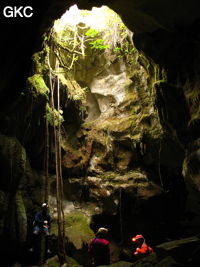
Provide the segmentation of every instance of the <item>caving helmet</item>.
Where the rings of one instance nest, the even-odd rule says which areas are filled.
[[[45,208],[47,209],[48,208],[48,204],[46,203],[42,203],[41,207],[42,209]]]
[[[140,240],[143,240],[144,242],[144,238],[143,235],[139,234],[137,235],[136,236],[131,238],[132,243],[133,242],[136,242]]]
[[[100,227],[95,235],[102,234],[103,234],[103,235],[108,233],[108,229],[103,227]]]

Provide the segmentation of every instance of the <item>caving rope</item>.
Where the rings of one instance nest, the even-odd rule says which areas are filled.
[[[44,163],[45,177],[45,189],[44,202],[47,203],[48,203],[49,187],[49,181],[48,183],[49,177],[49,125],[47,117],[46,120],[46,127],[45,144],[45,155],[46,155]]]
[[[50,103],[53,113],[53,120],[54,136],[55,154],[56,176],[56,191],[57,209],[58,219],[57,217],[58,229],[58,244],[59,258],[62,265],[65,261],[66,263],[65,241],[65,227],[64,220],[63,199],[63,181],[62,176],[61,155],[61,142],[60,137],[61,139],[60,121],[58,117],[58,122],[56,125],[55,120],[56,120],[55,115],[54,91],[55,87],[55,82],[53,83],[51,66],[50,65],[50,60],[48,56],[49,73],[50,93]],[[59,115],[60,113],[60,88],[59,79],[57,76],[57,88],[56,92],[57,96],[57,109]],[[56,63],[56,67],[58,70],[59,66],[59,64],[57,61]]]

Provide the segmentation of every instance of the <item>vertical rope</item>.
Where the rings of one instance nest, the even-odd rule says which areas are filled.
[[[66,258],[65,249],[65,227],[64,218],[63,199],[63,181],[62,172],[61,153],[61,135],[60,124],[60,120],[58,117],[57,138],[57,154],[58,172],[58,184],[59,190],[58,194],[59,202],[60,223],[60,231],[61,237],[60,235],[61,240],[60,241],[61,251],[63,259],[62,258],[63,262]],[[60,86],[59,79],[57,76],[57,110],[59,115],[57,116],[60,116]],[[56,68],[59,68],[59,64],[57,60]]]
[[[49,178],[49,127],[47,117],[46,119],[46,132],[45,139],[46,147],[45,145],[46,149],[45,154],[46,154],[45,169],[45,191],[44,202],[48,202],[49,188],[49,180],[48,182]]]
[[[55,157],[56,179],[56,193],[57,207],[57,211],[58,219],[57,217],[58,231],[58,251],[60,263],[62,264],[66,262],[65,243],[65,230],[64,221],[63,200],[63,189],[62,176],[61,155],[61,150],[60,139],[61,135],[60,128],[60,117],[59,119],[60,111],[60,89],[59,78],[57,78],[57,99],[58,123],[56,123],[55,111],[54,94],[54,88],[55,82],[53,85],[52,80],[50,61],[48,57],[49,72],[50,92],[51,96],[50,103],[52,108],[53,114],[53,123],[54,135]],[[58,68],[59,67],[56,62],[56,68]]]

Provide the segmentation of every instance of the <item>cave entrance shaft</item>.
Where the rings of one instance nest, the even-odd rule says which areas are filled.
[[[56,186],[51,193],[55,193],[57,201],[58,234],[61,242],[60,255],[64,255],[65,247],[65,211],[62,202],[69,197],[63,191],[63,172],[65,177],[82,177],[87,180],[87,176],[93,174],[99,177],[106,172],[127,173],[136,169],[141,156],[145,151],[146,147],[140,145],[143,137],[143,129],[152,128],[153,138],[159,138],[161,130],[157,114],[154,110],[154,102],[153,87],[159,78],[159,69],[138,52],[133,43],[133,34],[124,24],[119,16],[107,7],[94,8],[90,11],[86,10],[80,10],[74,5],[60,19],[56,21],[50,31],[44,35],[43,50],[34,55],[35,67],[35,75],[43,81],[48,88],[46,108],[47,135],[49,135],[46,154],[49,161],[47,165],[51,173],[56,173]],[[120,198],[120,207],[124,204]],[[124,228],[121,224],[121,236]],[[120,222],[123,220],[121,212]],[[54,141],[50,140],[54,135]],[[55,163],[51,162],[54,157]]]
[[[99,9],[95,8],[91,11],[82,10],[78,10],[77,6],[73,6],[64,14],[60,20],[55,21],[54,25],[49,34],[45,36],[43,53],[44,59],[44,69],[48,70],[47,75],[49,79],[46,78],[48,86],[50,90],[49,99],[47,106],[46,120],[49,127],[53,127],[54,135],[54,142],[56,177],[56,192],[58,220],[58,232],[61,242],[60,250],[62,255],[64,248],[64,227],[63,194],[62,167],[61,150],[63,135],[61,127],[65,128],[68,103],[69,102],[74,102],[74,108],[78,110],[80,124],[84,122],[96,119],[101,116],[104,117],[109,108],[114,115],[113,103],[119,104],[124,96],[121,83],[126,80],[124,69],[126,64],[130,64],[131,56],[135,51],[132,41],[132,33],[126,27],[121,20],[118,15],[106,7]],[[117,81],[121,96],[115,99],[115,94],[113,85],[109,93],[110,85],[106,87],[106,92],[102,94],[98,92],[92,91],[94,87],[98,87],[93,80],[93,76],[101,76],[101,72],[105,71],[104,64],[110,67],[114,61],[117,61],[117,66],[112,69],[106,74],[113,84]],[[92,73],[89,73],[92,65],[94,65]],[[85,78],[83,74],[85,68]],[[47,136],[49,130],[47,126]],[[128,61],[125,64],[124,59]],[[47,153],[47,161],[49,156]]]

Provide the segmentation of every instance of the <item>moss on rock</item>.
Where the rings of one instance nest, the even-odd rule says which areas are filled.
[[[81,249],[84,242],[85,243],[89,243],[90,239],[94,237],[94,233],[93,232],[89,226],[89,221],[85,214],[81,213],[73,213],[73,212],[65,215],[65,227],[66,235],[68,238],[69,242],[73,243],[73,244],[76,248],[77,249]],[[52,225],[52,233],[56,235],[57,235],[57,225],[55,221]]]
[[[66,233],[69,239],[69,241],[73,242],[77,249],[79,249],[82,247],[83,243],[89,243],[90,239],[94,236],[93,232],[89,226],[89,222],[87,218],[84,214],[78,213],[70,213],[72,214],[67,214],[65,218],[66,222]]]
[[[28,78],[28,83],[30,87],[31,91],[36,98],[38,96],[41,95],[48,99],[49,88],[47,87],[43,78],[41,74],[34,74],[34,75]]]

